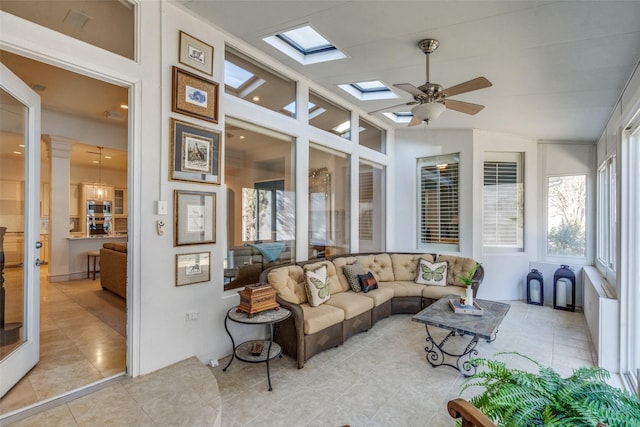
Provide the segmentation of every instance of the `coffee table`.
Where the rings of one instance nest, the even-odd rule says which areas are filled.
[[[476,373],[476,368],[469,360],[478,354],[476,347],[479,339],[484,339],[489,343],[495,340],[498,328],[510,308],[509,304],[479,299],[474,300],[484,311],[482,316],[467,314],[454,313],[449,303],[450,299],[459,300],[460,296],[456,295],[447,295],[413,316],[412,320],[424,324],[427,332],[427,344],[425,348],[427,361],[434,367],[445,365],[458,370],[463,376],[468,377]],[[470,335],[472,339],[462,352],[445,349],[450,339],[456,335]],[[430,326],[452,331],[441,341],[437,342],[431,334]]]

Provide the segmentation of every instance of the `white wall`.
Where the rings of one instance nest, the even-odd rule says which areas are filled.
[[[396,143],[395,186],[407,191],[394,191],[392,205],[395,209],[395,236],[388,249],[402,251],[417,251],[417,183],[416,158],[460,152],[460,255],[473,258],[482,263],[485,269],[485,278],[478,294],[480,298],[503,300],[520,299],[524,297],[524,285],[530,262],[537,255],[537,184],[536,173],[538,158],[536,140],[493,132],[474,130],[462,131],[430,130],[420,132],[396,130]],[[482,245],[482,192],[484,151],[524,152],[525,161],[525,251],[518,253],[499,254],[484,253]]]

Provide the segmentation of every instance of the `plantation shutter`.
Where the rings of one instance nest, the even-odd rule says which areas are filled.
[[[419,239],[420,243],[458,243],[459,239],[458,214],[459,202],[459,170],[458,163],[438,164],[421,166],[419,171],[420,175],[420,230]]]
[[[519,161],[484,161],[484,170],[483,213],[483,243],[485,247],[495,247],[523,249],[523,209],[521,193],[522,184]],[[509,153],[520,157],[520,153],[516,154]]]
[[[373,202],[373,172],[368,171],[366,172],[360,172],[359,183],[359,202],[360,206],[359,219],[359,240],[373,240],[373,220],[372,216]]]

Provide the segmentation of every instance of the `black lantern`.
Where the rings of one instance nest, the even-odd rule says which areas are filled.
[[[530,273],[527,276],[526,288],[527,294],[527,303],[535,305],[544,305],[544,296],[543,277],[541,273],[536,269],[532,269]]]
[[[571,311],[575,311],[575,298],[576,288],[575,275],[568,265],[561,265],[561,268],[557,269],[554,275],[554,294],[553,299],[554,305],[554,309],[558,309]]]

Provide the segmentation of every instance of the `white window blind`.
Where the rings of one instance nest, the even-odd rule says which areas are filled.
[[[523,212],[522,153],[486,153],[484,167],[483,208],[483,243],[485,250],[494,251],[523,251],[524,229]]]
[[[373,189],[373,172],[372,169],[360,172],[359,181],[359,240],[373,240],[373,202],[374,198]]]
[[[459,241],[459,228],[458,224],[459,204],[459,156],[457,155],[437,156],[418,160],[419,186],[419,244],[450,244],[457,245]]]

